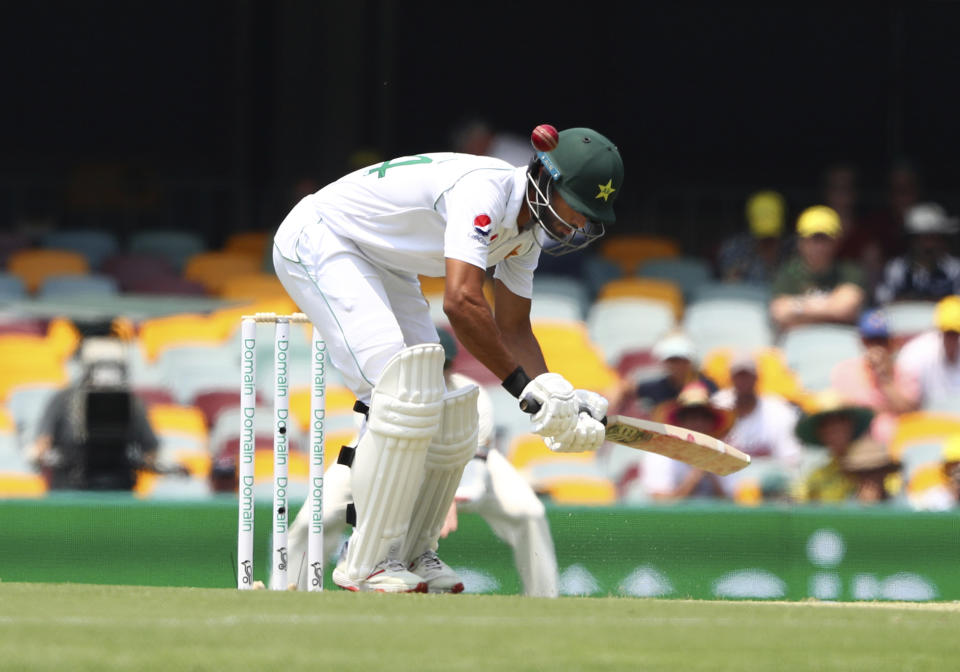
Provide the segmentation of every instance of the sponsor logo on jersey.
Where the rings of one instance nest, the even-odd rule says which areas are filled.
[[[484,213],[475,217],[474,222],[474,230],[485,238],[489,236],[492,228],[490,217]]]

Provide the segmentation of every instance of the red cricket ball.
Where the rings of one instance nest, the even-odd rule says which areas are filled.
[[[559,140],[559,136],[556,128],[548,124],[540,124],[532,132],[531,137],[531,141],[535,149],[542,152],[549,152],[553,150],[557,147]]]

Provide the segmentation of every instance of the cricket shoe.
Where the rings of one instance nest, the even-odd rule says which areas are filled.
[[[373,571],[365,579],[355,580],[349,577],[345,571],[343,561],[337,565],[332,574],[334,583],[345,590],[356,592],[409,593],[415,592],[422,593],[428,592],[428,585],[423,578],[407,570],[399,560],[387,559],[375,566]]]
[[[435,551],[428,550],[416,558],[410,565],[410,571],[420,577],[426,584],[430,593],[460,593],[464,591],[464,585],[458,574],[439,558]]]

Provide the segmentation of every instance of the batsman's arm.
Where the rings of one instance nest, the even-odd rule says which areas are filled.
[[[483,293],[483,287],[486,275],[483,269],[463,261],[447,258],[446,263],[446,280],[444,300],[444,310],[460,343],[497,377],[502,381],[512,374],[518,367],[523,366],[529,376],[534,377],[546,371],[542,354],[529,326],[529,301],[508,292],[505,288],[496,290],[497,314],[496,318]],[[526,301],[526,318],[528,337],[516,333],[515,321],[525,308],[516,302]],[[501,317],[501,300],[505,301],[503,311],[514,318],[510,322]],[[512,298],[501,298],[502,293],[511,294]],[[533,339],[533,350],[528,339]]]

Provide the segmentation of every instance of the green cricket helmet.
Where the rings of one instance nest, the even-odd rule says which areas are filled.
[[[616,146],[602,134],[587,128],[572,128],[559,132],[557,146],[550,152],[538,151],[528,171],[528,180],[533,187],[533,198],[528,191],[527,201],[531,214],[547,238],[541,241],[544,252],[556,255],[579,250],[605,234],[605,225],[615,222],[614,204],[622,185],[624,173],[622,159]],[[552,207],[550,195],[554,189],[572,208],[589,219],[587,225],[581,229],[563,220]],[[538,164],[545,169],[539,172]]]

